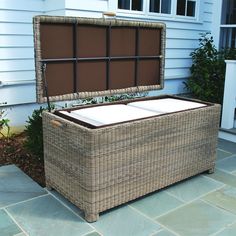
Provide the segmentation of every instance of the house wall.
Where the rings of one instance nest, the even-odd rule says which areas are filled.
[[[200,0],[197,5],[198,9],[197,18],[192,20],[185,17],[178,17],[174,15],[156,15],[147,13],[139,14],[136,12],[130,12],[117,10],[117,0],[91,0],[87,1],[81,0],[15,0],[1,0],[0,5],[0,86],[0,106],[7,109],[8,116],[11,121],[11,125],[15,127],[21,127],[25,122],[27,116],[31,114],[33,109],[37,108],[35,94],[34,52],[33,45],[33,37],[32,16],[41,14],[74,16],[87,17],[103,17],[103,12],[108,11],[116,12],[116,18],[130,20],[136,19],[137,20],[158,21],[165,22],[167,26],[166,57],[165,74],[165,90],[149,93],[153,95],[166,93],[173,94],[184,92],[183,87],[183,83],[189,75],[189,68],[191,65],[191,58],[189,55],[198,45],[198,39],[201,33],[211,31],[212,28],[213,10],[217,1],[209,0]],[[176,8],[175,3],[172,8]],[[171,1],[176,2],[176,0]]]

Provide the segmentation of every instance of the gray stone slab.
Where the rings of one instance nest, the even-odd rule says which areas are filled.
[[[225,150],[221,150],[217,149],[217,160],[221,160],[228,157],[232,155],[232,153],[224,151]]]
[[[73,204],[63,196],[55,190],[51,190],[53,191],[49,191],[53,196],[64,204],[73,211],[77,214],[83,217],[83,213],[82,210],[81,210]]]
[[[231,153],[235,153],[236,155],[236,144],[232,142],[224,140],[225,139],[218,139],[218,148]]]
[[[206,176],[213,179],[214,179],[225,184],[229,185],[233,187],[236,187],[236,176],[232,174],[228,173],[224,171],[222,171],[218,169],[216,169],[214,173]]]
[[[210,203],[215,205],[220,208],[224,209],[236,215],[236,188],[231,188],[233,187],[226,186],[226,187],[211,193],[202,198],[204,199],[203,200],[210,202]]]
[[[18,226],[15,223],[8,215],[4,210],[0,210],[0,236],[12,236],[16,234],[18,234],[22,232]]]
[[[236,171],[236,155],[234,155],[232,156],[216,162],[216,168],[221,169],[228,172],[232,172]]]
[[[236,234],[236,223],[230,226],[226,227],[226,229],[225,229],[219,233],[214,236],[235,236]]]
[[[93,232],[91,233],[84,235],[86,236],[103,236],[97,232]]]
[[[47,194],[47,192],[29,177],[24,173],[17,167],[14,165],[7,165],[9,166],[4,166],[0,167],[0,207],[4,207],[14,203],[16,203],[36,197],[42,195]]]
[[[183,202],[168,194],[167,192],[163,191],[159,191],[157,192],[152,194],[144,197],[133,202],[130,205],[139,211],[151,218],[154,218],[163,214],[181,205],[183,205]]]
[[[174,211],[167,214],[161,217],[157,218],[157,222],[159,222],[166,227],[176,233],[182,236],[208,236],[217,232],[224,227],[236,221],[236,215],[224,210],[219,209],[204,202],[196,199],[196,201],[179,208]]]
[[[192,178],[188,179],[169,187],[165,190],[168,194],[169,193],[174,196],[180,200],[184,202],[188,202],[200,197],[206,194],[223,186],[223,183],[213,180],[212,180],[201,175],[199,175]]]
[[[162,231],[155,233],[157,234],[150,235],[153,236],[174,236],[176,235],[166,230],[160,230]]]
[[[44,236],[48,235],[65,236],[65,235],[72,236],[80,236],[90,232],[95,231],[89,224],[69,210],[53,197],[49,195],[47,195],[15,205],[6,208],[10,213],[22,227],[30,236]]]
[[[133,236],[131,235],[138,236],[145,236],[153,234],[156,232],[161,229],[160,225],[150,220],[141,214],[140,214],[135,210],[128,206],[124,206],[105,212],[99,216],[100,217],[98,221],[92,224],[93,228],[94,226],[98,232],[102,233],[103,236]]]

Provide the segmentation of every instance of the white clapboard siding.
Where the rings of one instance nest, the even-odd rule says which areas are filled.
[[[202,33],[206,32],[201,29],[189,30],[185,29],[171,28],[168,27],[166,33],[166,37],[170,39],[188,39],[188,40],[192,39],[194,40],[199,38]]]
[[[44,0],[0,0],[0,9],[12,10],[21,11],[34,11],[43,12],[44,4]]]
[[[0,48],[17,47],[33,47],[33,39],[32,35],[0,35]]]
[[[0,22],[9,22],[26,23],[32,23],[32,17],[35,15],[39,15],[43,13],[39,11],[31,11],[9,10],[1,9],[1,3],[0,6]]]
[[[198,47],[198,39],[192,40],[193,39],[188,40],[190,39],[168,39],[167,37],[166,46],[167,50],[169,48],[182,49],[180,48],[189,49],[194,49]]]
[[[190,73],[190,72],[189,68],[172,68],[170,69],[166,69],[165,72],[165,78],[166,80],[171,79],[185,78],[189,77]],[[167,83],[167,81],[164,82]]]
[[[14,133],[21,131],[25,129],[25,125],[27,119],[28,120],[30,115],[33,113],[34,109],[39,109],[40,105],[32,104],[23,104],[25,105],[18,106],[14,106],[14,109],[8,109],[6,110],[8,118],[10,119],[9,125],[11,126],[11,132]]]
[[[66,16],[66,11],[63,9],[59,10],[55,10],[47,11],[46,14],[52,16]]]
[[[2,106],[6,103],[9,105],[29,103],[35,102],[35,76],[34,59],[33,36],[33,27],[32,22],[33,16],[44,14],[44,10],[45,0],[0,0],[0,106]]]
[[[212,9],[213,5],[212,1],[211,3],[206,1],[204,3],[204,7],[203,11],[205,14],[205,12],[213,14],[212,13]]]
[[[210,22],[211,23],[213,19],[212,20],[213,14],[210,12],[204,12],[204,22]]]
[[[32,59],[25,59],[21,60],[0,60],[0,72],[12,71],[29,70],[34,70],[34,60]]]
[[[12,83],[20,81],[18,82],[24,81],[22,82],[29,81],[29,83],[32,83],[32,80],[35,84],[35,70],[28,70],[24,71],[23,70],[19,71],[14,71],[0,72],[0,81],[2,81],[4,83]]]
[[[44,9],[43,9],[46,14],[51,15],[51,13],[49,12],[54,11],[61,10],[65,10],[65,0],[44,0]]]
[[[170,49],[172,48],[167,48],[165,54],[166,52],[165,57],[167,59],[172,59],[170,58],[182,59],[191,58],[190,53],[194,52],[193,51],[192,49],[184,49],[180,48],[176,49],[178,48]]]
[[[33,35],[33,28],[31,23],[23,23],[7,22],[0,22],[0,35]]]
[[[159,90],[151,91],[149,92],[149,96],[153,96],[165,94],[180,94],[187,91],[184,88],[184,84],[182,83],[186,81],[186,79],[179,78],[181,79],[169,79],[167,83],[165,83],[165,86],[163,90]]]
[[[83,10],[88,12],[89,11],[107,11],[108,7],[108,1],[104,0],[88,0],[90,1],[82,0],[66,0],[65,8],[68,9],[76,9]]]
[[[88,12],[86,11],[70,10],[66,10],[66,16],[73,16],[84,17],[88,17]],[[89,17],[94,18],[101,18],[103,16],[101,11],[97,11],[96,10],[89,12]]]
[[[31,84],[27,84],[25,85],[7,86],[1,87],[0,99],[0,106],[7,105],[14,105],[18,104],[31,103],[36,102],[36,97],[35,92],[36,90],[35,85]]]
[[[191,66],[192,62],[192,60],[190,59],[166,59],[165,62],[165,67],[166,69],[179,68],[189,68]]]
[[[34,48],[32,47],[0,47],[0,60],[20,59],[29,58],[33,59],[34,57]]]

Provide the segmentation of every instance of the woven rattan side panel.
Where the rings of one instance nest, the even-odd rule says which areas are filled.
[[[218,126],[219,122],[220,106],[214,105],[197,109],[126,123],[92,130],[65,120],[50,113],[44,113],[44,133],[45,167],[47,184],[55,188],[79,207],[88,215],[98,213],[174,183],[207,170],[213,169],[215,161]],[[63,125],[54,128],[50,122],[54,119],[58,120]]]

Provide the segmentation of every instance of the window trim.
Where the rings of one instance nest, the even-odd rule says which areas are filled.
[[[175,15],[175,16],[179,18],[179,17],[182,18],[189,18],[198,20],[199,11],[198,6],[199,4],[200,6],[199,1],[201,0],[186,0],[185,3],[185,15],[178,15],[177,12],[177,1],[179,0],[176,0]],[[195,16],[187,16],[187,7],[188,1],[192,1],[195,2]]]
[[[148,17],[151,17],[150,20],[155,20],[155,18],[158,19],[158,17],[168,20],[172,19],[176,21],[181,22],[202,23],[200,19],[200,10],[201,0],[193,0],[195,3],[195,16],[189,16],[177,15],[177,0],[171,0],[171,14],[165,13],[151,12],[149,11],[150,7],[150,0],[142,0],[143,11],[128,10],[124,9],[119,9],[118,6],[118,0],[108,0],[109,2],[113,2],[114,6],[113,11],[116,11],[118,17],[127,17],[132,18],[132,16],[137,16],[138,18],[138,15],[147,20],[149,20]],[[184,10],[187,11],[187,9]]]
[[[173,1],[174,1],[176,0],[171,0],[170,13],[163,13],[161,12],[162,4],[162,0],[160,0],[160,12],[151,12],[150,9],[150,0],[142,0],[148,2],[146,3],[147,7],[147,15],[160,16],[164,16],[166,17],[171,16],[172,18],[173,14]]]
[[[134,10],[132,10],[132,0],[130,0],[130,8],[128,9],[122,9],[118,8],[118,0],[115,2],[117,2],[116,5],[117,12],[128,13],[135,14],[139,14],[144,15],[146,10],[145,7],[146,4],[143,4],[148,0],[142,0],[142,11]],[[113,1],[115,0],[111,0],[109,1]]]

